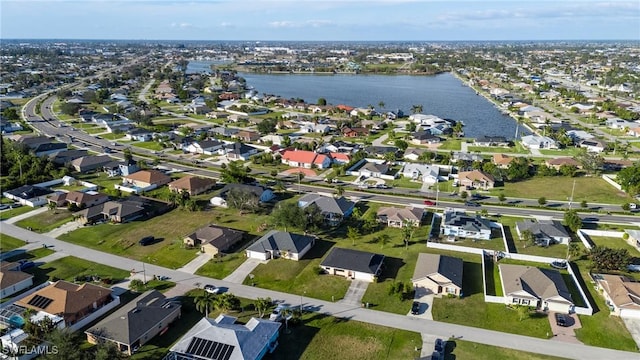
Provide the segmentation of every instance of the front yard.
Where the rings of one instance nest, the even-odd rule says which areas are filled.
[[[3,253],[14,249],[22,246],[26,243],[25,242],[16,238],[4,234],[0,234],[0,253]]]
[[[31,268],[25,271],[34,275],[34,283],[41,283],[48,280],[64,280],[72,282],[78,277],[93,276],[103,279],[110,279],[111,284],[120,282],[129,276],[129,272],[86,260],[71,256],[68,256],[42,265],[38,267]]]
[[[71,212],[66,209],[58,209],[54,210],[50,210],[16,222],[16,225],[26,229],[39,233],[46,233],[68,222],[73,220],[73,216]]]

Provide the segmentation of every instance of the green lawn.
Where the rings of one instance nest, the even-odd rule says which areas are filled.
[[[439,151],[444,150],[457,150],[457,151],[461,150],[461,143],[466,140],[462,139],[447,139],[446,141],[442,142],[438,148],[437,148]]]
[[[25,242],[16,238],[4,234],[0,234],[0,253],[9,251],[22,246],[26,243]]]
[[[527,180],[514,183],[506,182],[502,188],[491,190],[491,195],[498,195],[501,191],[508,198],[538,198],[542,196],[546,197],[548,201],[552,200],[567,201],[574,190],[574,202],[579,203],[584,200],[590,203],[605,203],[622,204],[630,202],[632,199],[625,193],[617,190],[607,183],[602,179],[598,177],[568,177],[557,176],[553,177],[537,177]],[[575,190],[572,189],[575,180]]]
[[[109,134],[104,134],[100,136],[104,138],[104,139],[111,140],[115,140],[120,139],[125,137],[125,134],[123,133],[107,133]]]
[[[510,237],[515,245],[517,253],[540,256],[566,259],[567,253],[567,245],[554,244],[547,247],[532,245],[528,245],[521,241],[517,234],[516,227],[516,223],[523,220],[523,218],[510,217],[502,215],[498,221],[503,225],[508,238]]]
[[[256,231],[266,220],[266,215],[240,216],[237,210],[229,209],[219,209],[195,212],[190,212],[180,209],[175,209],[165,214],[143,221],[136,221],[124,224],[103,224],[85,227],[61,236],[60,239],[91,248],[175,269],[184,265],[197,256],[197,250],[183,248],[183,238],[194,231],[208,224],[214,223],[246,231],[256,235]],[[140,246],[137,241],[148,234],[164,240],[148,246]]]
[[[5,259],[8,261],[15,262],[23,259],[32,261],[52,254],[56,251],[48,248],[38,248],[29,251],[16,253],[17,254]]]
[[[580,260],[576,262],[583,282],[582,287],[588,290],[587,296],[591,298],[591,304],[595,304],[594,314],[591,316],[578,315],[582,324],[582,328],[575,331],[577,339],[581,341],[586,345],[610,348],[629,351],[638,351],[637,346],[622,320],[616,316],[610,316],[610,311],[603,298],[593,286],[590,279],[588,270],[589,260]]]
[[[588,236],[593,242],[596,245],[602,246],[615,249],[627,249],[630,255],[634,257],[640,257],[640,252],[636,248],[632,246],[626,241],[621,238],[604,237],[596,236]]]
[[[36,209],[28,206],[21,206],[21,207],[10,209],[4,210],[0,212],[0,220],[5,220],[13,217],[19,215],[20,215]]]
[[[96,134],[105,133],[108,131],[104,128],[100,127],[96,127],[92,128],[84,129],[85,132],[89,134]]]
[[[580,148],[573,147],[569,147],[567,148],[555,150],[549,150],[541,149],[540,152],[541,154],[546,155],[563,156],[572,157],[577,155],[581,152]]]
[[[16,222],[15,225],[19,226],[26,229],[30,229],[35,232],[40,233],[46,233],[68,222],[73,220],[73,216],[71,212],[65,209],[57,209],[53,211],[50,210]]]
[[[216,279],[222,279],[231,274],[247,259],[244,253],[234,253],[220,258],[216,258],[209,261],[199,268],[195,274]]]
[[[68,256],[48,263],[25,271],[34,274],[35,278],[34,283],[40,283],[47,280],[64,280],[73,282],[76,277],[87,276],[97,276],[103,279],[111,279],[112,283],[116,283],[126,278],[130,275],[128,271],[118,269],[72,256]]]
[[[392,180],[389,184],[390,186],[397,187],[415,189],[421,189],[422,187],[422,183],[418,181],[412,181],[410,178],[403,177],[396,179]]]
[[[506,359],[531,360],[545,360],[562,359],[562,358],[509,349],[461,340],[449,340],[446,345],[445,360],[463,359],[485,360]]]
[[[131,145],[137,147],[143,148],[145,149],[159,151],[163,150],[163,149],[162,145],[158,142],[154,141],[147,141],[143,142],[132,142]]]
[[[512,147],[495,147],[473,146],[468,146],[467,150],[470,152],[495,153],[509,153],[528,154],[529,150],[523,147],[520,143],[516,143],[516,145]]]

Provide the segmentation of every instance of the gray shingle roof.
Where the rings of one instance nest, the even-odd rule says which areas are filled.
[[[571,295],[561,275],[558,271],[549,269],[542,269],[534,267],[520,265],[502,264],[498,266],[503,280],[504,293],[508,295],[523,290],[536,297],[543,300],[555,297],[559,297],[571,303],[572,301]]]
[[[540,220],[536,222],[530,219],[526,219],[526,220],[516,223],[517,228],[521,232],[525,230],[529,230],[537,238],[541,237],[562,238],[569,237],[568,233],[564,227],[559,221],[551,220]]]
[[[259,252],[278,250],[284,250],[296,253],[298,253],[310,244],[314,242],[314,237],[274,230],[271,230],[248,248],[247,250]]]
[[[166,297],[156,290],[151,290],[144,293],[111,314],[87,331],[87,333],[102,337],[122,343],[131,344],[142,337],[146,332],[155,327],[164,319],[176,311],[180,311],[181,304],[166,301]],[[168,324],[164,323],[161,325],[165,326]]]
[[[323,213],[332,213],[339,214],[343,215],[355,205],[355,203],[350,201],[343,197],[337,199],[333,197],[311,193],[303,196],[298,202],[301,207],[305,207],[310,205],[314,202]]]
[[[462,288],[463,272],[463,260],[459,258],[442,255],[421,253],[420,252],[416,265],[413,276],[414,281],[428,276],[437,273],[445,277],[458,287]]]
[[[346,269],[371,274],[377,274],[382,264],[385,257],[384,255],[350,249],[334,247],[324,260],[321,262],[320,266],[326,266],[335,268]]]

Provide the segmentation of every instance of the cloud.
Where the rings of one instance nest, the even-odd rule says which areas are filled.
[[[269,26],[273,28],[303,28],[308,27],[317,28],[329,26],[334,25],[334,22],[330,20],[307,20],[305,21],[301,21],[297,22],[291,21],[276,21],[268,23]]]
[[[180,29],[194,28],[194,26],[192,24],[184,22],[182,23],[178,23],[174,22],[173,24],[172,22],[170,26],[173,28],[182,28]]]

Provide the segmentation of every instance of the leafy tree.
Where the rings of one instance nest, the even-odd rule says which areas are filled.
[[[12,107],[8,108],[6,108],[2,110],[2,117],[10,121],[16,121],[20,119],[20,117],[16,108]]]
[[[589,255],[593,271],[611,271],[615,270],[622,271],[626,271],[631,259],[631,257],[627,249],[613,249],[600,246],[596,246],[591,249]]]
[[[83,359],[82,352],[80,347],[81,341],[78,334],[73,332],[67,328],[63,329],[59,329],[55,328],[50,332],[46,338],[48,344],[53,350],[54,348],[58,351],[52,351],[44,355],[45,360],[76,359]]]
[[[268,134],[276,132],[277,119],[265,119],[256,125],[257,129],[261,134]]]
[[[269,308],[271,306],[272,302],[271,298],[267,297],[268,298],[257,298],[254,304],[260,318],[264,317],[266,313],[266,312]]]
[[[384,233],[377,237],[377,243],[378,241],[381,245],[381,248],[385,248],[384,247],[390,240],[390,236],[386,233]]]
[[[579,256],[581,252],[581,248],[578,244],[574,242],[570,242],[568,245],[567,250],[567,259],[568,261]]]
[[[531,231],[529,230],[523,230],[521,233],[521,235],[520,240],[524,242],[524,246],[525,248],[529,245],[533,245],[535,242],[535,237]]]
[[[249,171],[247,167],[244,166],[242,161],[231,161],[221,172],[221,180],[226,183],[244,183],[249,182],[253,179],[248,175]]]
[[[539,198],[538,199],[538,203],[540,206],[544,206],[547,202],[546,197],[541,197]]]
[[[327,100],[326,99],[321,97],[321,98],[318,99],[317,104],[317,105],[322,106],[326,106],[327,102]]]
[[[523,157],[516,157],[511,161],[507,170],[507,179],[510,181],[520,181],[531,177],[530,168],[530,160]]]
[[[411,110],[413,114],[415,114],[422,113],[423,109],[423,106],[421,105],[412,105]]]
[[[500,203],[504,203],[504,202],[506,199],[505,195],[503,194],[505,193],[499,193],[498,198],[498,199]]]
[[[582,220],[578,215],[576,210],[567,210],[564,214],[564,221],[570,229],[574,232],[575,232],[582,227]]]
[[[404,151],[408,148],[409,144],[404,140],[400,139],[396,140],[395,139],[394,145],[402,151]]]
[[[240,308],[240,299],[234,295],[230,293],[223,293],[223,294],[216,296],[214,302],[214,307],[224,313]]]
[[[402,229],[403,239],[405,245],[405,249],[408,249],[408,246],[416,229],[416,226],[411,222],[406,222],[403,227]]]
[[[335,189],[336,195],[339,197],[343,196],[343,195],[345,192],[345,187],[342,185],[338,185],[340,186],[336,186]]]
[[[257,195],[251,191],[239,189],[234,188],[228,191],[226,200],[229,207],[243,211],[249,211],[253,212],[257,211],[260,207],[259,199]]]
[[[584,149],[575,156],[575,160],[579,162],[582,166],[583,170],[590,174],[593,174],[601,170],[604,162],[604,158],[600,155],[596,153],[586,151],[586,149]]]
[[[621,208],[625,211],[630,211],[631,207],[630,203],[625,203],[621,205]]]
[[[80,109],[80,105],[78,104],[63,102],[65,103],[62,103],[60,108],[63,114],[70,115],[76,115]]]
[[[464,200],[465,198],[466,200],[468,196],[468,192],[466,191],[462,191],[460,194],[460,197]]]
[[[133,279],[130,281],[129,288],[137,292],[141,292],[145,290],[146,286],[142,280],[138,279]]]
[[[621,185],[622,189],[626,191],[629,195],[634,196],[640,193],[640,162],[636,162],[633,166],[628,167],[618,172],[617,177],[617,182]]]
[[[353,227],[349,226],[347,229],[347,237],[352,240],[352,245],[356,245],[355,244],[356,239],[358,239],[360,235],[359,233],[359,229],[357,227]]]
[[[578,169],[575,165],[571,165],[563,164],[565,165],[561,165],[559,169],[560,174],[564,176],[572,177],[576,175]]]

